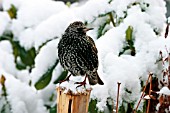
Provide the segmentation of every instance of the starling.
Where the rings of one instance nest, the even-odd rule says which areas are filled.
[[[104,84],[102,80],[100,78],[97,72],[98,68],[98,60],[97,49],[93,40],[91,37],[86,35],[86,33],[88,30],[92,30],[94,28],[87,28],[83,23],[79,21],[75,21],[68,26],[60,41],[59,40],[58,49],[58,54],[59,60],[63,68],[71,73],[68,77],[67,80],[68,80],[71,75],[76,76],[80,76],[78,75],[85,76],[85,78],[83,82],[76,82],[77,84],[84,85],[85,87],[86,81],[86,77],[88,78],[89,82],[90,85],[94,85],[98,83],[98,84],[102,85]]]

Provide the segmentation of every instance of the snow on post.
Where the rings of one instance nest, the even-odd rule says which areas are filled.
[[[85,89],[84,86],[80,87],[77,87],[76,83],[75,85],[74,83],[76,82],[68,81],[70,82],[65,82],[60,85],[57,86],[57,113],[88,113],[89,100],[90,98],[91,88],[86,87]]]

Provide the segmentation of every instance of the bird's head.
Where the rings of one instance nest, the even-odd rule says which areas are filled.
[[[82,34],[86,34],[86,32],[93,29],[94,28],[88,28],[80,21],[76,21],[72,23],[71,23],[66,30],[66,32],[73,32]]]

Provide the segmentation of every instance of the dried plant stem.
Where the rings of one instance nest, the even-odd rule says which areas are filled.
[[[120,82],[116,83],[118,84],[118,88],[117,97],[116,109],[116,113],[118,113],[118,107],[119,95],[120,87],[121,83]]]
[[[149,93],[149,97],[151,95],[152,85],[152,76],[150,76],[150,84]],[[150,98],[148,101],[147,112],[145,113],[149,113],[150,103]]]
[[[142,94],[138,103],[135,110],[136,112],[142,99],[145,93],[146,87],[150,78],[150,76],[153,74],[151,73],[150,73],[146,82],[146,84],[142,92]]]
[[[168,56],[168,64],[169,62],[168,70],[170,76],[170,53]],[[168,75],[168,74],[167,73],[167,75]]]
[[[162,56],[162,51],[160,51],[160,55],[162,62],[163,65],[166,65],[164,63],[163,54]]]

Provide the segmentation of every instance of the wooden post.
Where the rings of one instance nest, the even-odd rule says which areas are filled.
[[[66,93],[63,92],[66,90],[60,87],[58,87],[57,90],[57,113],[88,113],[88,109],[90,94],[91,90],[86,90],[86,91],[82,93],[74,94],[70,91]]]

